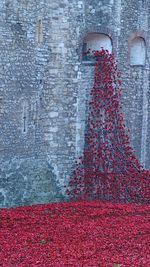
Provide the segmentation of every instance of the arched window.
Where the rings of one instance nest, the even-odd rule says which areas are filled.
[[[86,61],[90,61],[90,56],[85,56],[84,54],[89,48],[93,50],[99,50],[103,47],[104,49],[109,51],[109,53],[112,53],[112,42],[111,38],[107,35],[102,33],[88,33],[83,42],[83,60]]]
[[[131,42],[130,53],[130,65],[145,65],[146,53],[146,44],[144,38],[140,37],[138,37],[134,38]]]

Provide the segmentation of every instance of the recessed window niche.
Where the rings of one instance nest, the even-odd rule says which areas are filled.
[[[145,65],[146,53],[146,44],[144,38],[140,37],[138,37],[134,38],[131,42],[130,49],[130,65],[134,66],[135,65]]]
[[[102,33],[89,33],[84,39],[83,44],[83,62],[91,62],[92,60],[90,56],[90,54],[86,55],[84,53],[88,51],[88,49],[95,50],[101,50],[101,48],[103,48],[109,52],[111,55],[112,51],[112,42],[111,38],[107,35]]]

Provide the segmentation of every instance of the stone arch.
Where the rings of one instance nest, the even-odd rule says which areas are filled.
[[[90,32],[92,33],[88,33],[85,37],[83,41],[83,53],[84,55],[84,51],[85,53],[89,48],[93,50],[100,50],[102,48],[106,49],[111,55],[112,51],[112,41],[110,37],[109,36],[109,35],[102,33],[94,32]],[[83,55],[83,60],[87,60],[86,59]],[[87,59],[90,60],[88,57]]]
[[[144,38],[140,36],[136,36],[138,37],[133,38],[130,43],[130,65],[134,66],[135,65],[145,65],[146,55],[146,43]]]

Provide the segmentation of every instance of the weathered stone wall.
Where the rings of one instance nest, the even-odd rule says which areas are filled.
[[[150,50],[149,45],[150,38],[149,33],[150,22],[149,17],[150,4],[149,1],[124,1],[124,4],[122,5],[121,28],[121,32],[119,40],[119,47],[118,56],[120,64],[121,69],[124,74],[123,78],[124,80],[124,86],[127,90],[124,90],[124,107],[125,115],[130,132],[131,140],[134,148],[138,157],[148,170],[150,167],[150,159],[149,155],[150,147],[150,136],[148,130],[148,122],[150,119],[150,105],[149,82],[149,74],[150,70],[149,59],[149,54]],[[147,53],[146,54],[146,61],[144,66],[130,66],[129,57],[130,46],[131,40],[134,36],[141,36],[145,38],[146,44]],[[138,58],[141,55],[137,55]]]
[[[122,73],[123,85],[123,106],[126,122],[130,130],[132,144],[139,159],[144,163],[147,169],[150,165],[150,139],[149,134],[150,130],[148,122],[150,115],[149,70],[149,29],[150,25],[149,16],[149,1],[111,0],[104,1],[90,0],[71,1],[67,0],[43,0],[39,1],[25,0],[0,0],[0,52],[0,122],[1,126],[0,145],[0,207],[57,201],[63,198],[63,186],[68,180],[76,158],[81,154],[84,144],[84,125],[86,116],[89,93],[93,83],[93,74],[94,68],[91,64],[87,64],[82,61],[82,50],[83,40],[87,33],[94,32],[107,34],[112,38],[113,50],[116,55]],[[147,50],[145,66],[130,66],[129,58],[130,44],[133,37],[139,35],[145,39]]]

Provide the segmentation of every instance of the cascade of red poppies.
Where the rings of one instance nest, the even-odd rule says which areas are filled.
[[[95,60],[95,72],[94,85],[90,93],[89,112],[86,122],[85,141],[85,145],[82,157],[76,162],[76,166],[68,186],[67,193],[71,199],[101,199],[105,201],[120,202],[150,203],[150,187],[149,185],[150,175],[149,171],[145,171],[138,161],[130,144],[130,141],[124,125],[123,116],[120,99],[121,95],[121,88],[120,73],[118,72],[116,63],[113,54],[109,54],[106,50],[103,49],[99,51],[92,51],[92,55]]]

